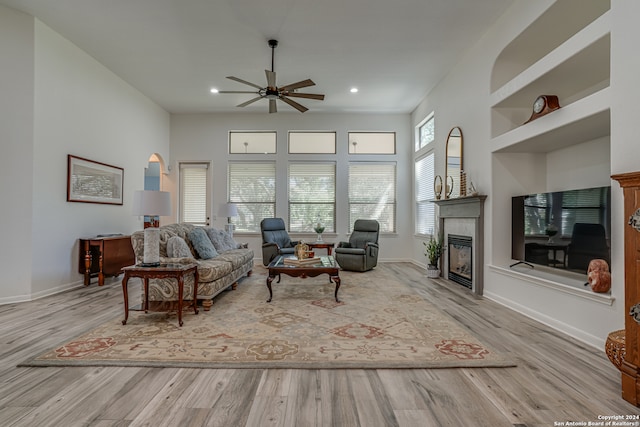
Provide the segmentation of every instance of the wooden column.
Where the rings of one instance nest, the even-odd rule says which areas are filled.
[[[622,188],[624,195],[624,212],[625,216],[624,249],[625,259],[624,263],[625,287],[625,343],[626,353],[621,367],[622,389],[622,398],[638,407],[640,400],[640,317],[634,318],[631,314],[632,307],[640,310],[640,230],[629,223],[631,218],[640,208],[640,172],[613,175],[612,179],[617,180]]]

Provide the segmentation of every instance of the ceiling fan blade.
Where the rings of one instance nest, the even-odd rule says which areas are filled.
[[[231,94],[257,94],[260,92],[252,91],[219,91],[216,93]]]
[[[245,102],[238,105],[236,106],[239,107],[244,107],[248,105],[261,99],[262,99],[262,96],[258,96],[258,97],[251,99],[250,100]]]
[[[276,99],[270,99],[269,102],[269,113],[276,113],[277,111]]]
[[[227,76],[227,78],[244,84],[254,87],[258,89],[262,89],[262,87],[253,83],[247,81],[233,76]]]
[[[295,97],[305,98],[319,100],[324,100],[325,95],[319,94],[301,93],[293,92],[289,92],[284,95],[284,96]]]
[[[267,83],[268,87],[276,87],[276,74],[274,71],[266,70],[265,71],[266,76],[267,80]]]
[[[287,85],[279,88],[281,91],[290,91],[299,88],[307,87],[315,85],[315,84],[312,80],[308,79],[302,81]]]
[[[283,96],[279,98],[281,99],[281,100],[293,107],[299,111],[303,113],[308,110],[307,108],[300,104]]]

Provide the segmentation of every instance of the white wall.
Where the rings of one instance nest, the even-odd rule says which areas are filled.
[[[0,257],[0,266],[4,272],[0,292],[0,303],[32,299],[60,291],[80,284],[82,277],[78,272],[78,238],[116,232],[128,234],[142,227],[142,222],[131,214],[133,191],[144,187],[144,170],[151,154],[159,153],[167,159],[169,152],[169,114],[64,38],[34,18],[0,6],[0,34],[8,33],[6,38],[1,36],[0,47],[8,40],[16,40],[14,60],[21,66],[11,70],[6,80],[8,89],[0,100],[0,110],[8,109],[8,114],[0,114],[4,129],[13,133],[3,140],[3,177],[1,191],[4,200],[12,202],[3,204],[2,222],[3,247],[9,249],[9,255]],[[124,206],[66,202],[67,154],[74,155],[124,168]],[[12,150],[4,146],[6,141],[11,141]]]
[[[347,170],[349,161],[390,160],[397,162],[397,233],[380,236],[380,260],[410,260],[412,253],[411,243],[413,234],[412,215],[412,135],[409,125],[409,116],[405,114],[378,115],[356,114],[314,114],[310,111],[306,113],[249,114],[171,115],[171,149],[172,171],[165,181],[171,183],[174,194],[178,178],[178,161],[209,161],[212,165],[213,189],[212,212],[214,216],[218,211],[219,205],[227,201],[227,164],[229,160],[253,160],[272,159],[276,160],[277,178],[276,215],[287,219],[287,161],[292,160],[329,160],[337,162],[337,216],[336,221],[337,235],[324,234],[327,241],[347,240],[348,217]],[[277,132],[277,155],[228,155],[228,132],[232,130],[268,130]],[[287,147],[287,133],[292,130],[337,131],[337,155],[289,155]],[[396,155],[389,156],[377,155],[348,155],[347,135],[348,131],[396,131]],[[236,235],[237,239],[249,243],[257,258],[261,258],[261,239],[259,235]],[[227,219],[219,218],[213,224],[221,228]],[[315,239],[315,235],[306,235],[306,239]]]
[[[0,168],[2,175],[0,182],[0,196],[2,200],[0,211],[0,234],[2,241],[0,248],[0,301],[6,298],[17,300],[28,294],[31,280],[31,226],[33,170],[33,130],[32,125],[34,113],[33,97],[34,93],[33,81],[34,47],[34,23],[33,18],[25,14],[0,6],[0,97],[0,144],[2,151],[0,158]]]
[[[580,188],[610,184],[609,174],[640,169],[638,157],[630,153],[637,152],[637,139],[634,134],[633,99],[629,92],[637,92],[637,79],[640,61],[636,56],[629,58],[628,52],[633,51],[633,41],[640,39],[640,30],[635,19],[640,11],[638,3],[613,0],[611,83],[613,97],[611,138],[602,138],[546,154],[518,153],[503,153],[492,155],[490,124],[490,80],[493,63],[503,48],[554,2],[516,2],[438,85],[412,113],[412,125],[416,125],[428,112],[435,111],[436,123],[436,173],[442,174],[444,170],[444,144],[448,130],[453,126],[460,126],[464,134],[464,168],[482,194],[487,194],[485,229],[485,261],[488,266],[509,266],[510,256],[511,196],[539,190],[548,191],[560,189],[558,182],[565,188]],[[612,188],[613,217],[612,250],[612,301],[597,301],[572,295],[557,288],[542,288],[524,280],[496,273],[495,269],[485,268],[485,296],[552,326],[594,346],[601,348],[609,332],[623,327],[624,311],[622,231],[623,226],[621,193],[614,182]],[[413,259],[420,261],[423,254],[416,252]]]

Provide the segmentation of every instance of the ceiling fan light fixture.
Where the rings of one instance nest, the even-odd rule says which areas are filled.
[[[267,86],[263,87],[245,80],[232,76],[227,76],[227,78],[252,87],[258,91],[218,91],[215,93],[250,93],[258,96],[251,99],[236,106],[243,107],[261,99],[267,99],[269,102],[269,113],[277,113],[276,101],[280,100],[302,113],[309,109],[288,97],[312,99],[317,100],[324,100],[324,95],[320,94],[304,93],[297,92],[297,89],[316,85],[311,79],[307,79],[279,87],[276,84],[276,74],[274,70],[274,51],[279,42],[273,38],[268,41],[269,46],[272,50],[272,59],[271,70],[265,70],[267,81]]]
[[[219,91],[217,88],[211,88],[210,91],[212,94],[216,94],[220,92]]]

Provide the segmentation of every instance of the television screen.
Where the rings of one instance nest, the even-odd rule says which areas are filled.
[[[604,259],[610,266],[610,229],[611,225],[610,196],[611,187],[600,187],[524,195],[512,197],[512,258],[520,263],[542,265],[586,274],[591,259]]]

